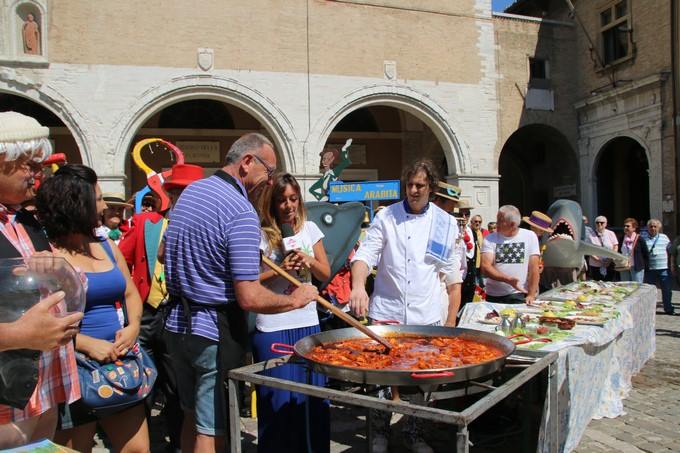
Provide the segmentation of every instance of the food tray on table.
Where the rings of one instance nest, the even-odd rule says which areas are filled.
[[[574,282],[559,288],[554,289],[541,294],[540,298],[544,300],[554,300],[561,301],[574,300],[580,302],[597,302],[615,304],[620,302],[638,289],[640,285],[635,282],[606,282],[587,281],[583,282]]]
[[[531,323],[538,324],[550,323],[552,319],[574,321],[572,323],[591,326],[604,326],[609,320],[614,319],[620,316],[620,311],[600,306],[566,306],[556,303],[544,305],[544,308],[532,307],[524,307],[512,309],[513,313],[508,315],[511,319],[517,316],[521,317],[525,324]],[[499,326],[501,323],[501,314],[494,309],[486,313],[484,317],[475,321],[481,324]]]

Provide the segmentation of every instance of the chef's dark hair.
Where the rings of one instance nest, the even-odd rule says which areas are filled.
[[[431,195],[432,197],[437,190],[437,181],[439,181],[439,174],[433,162],[429,159],[419,159],[404,169],[402,176],[402,181],[405,186],[412,177],[420,171],[424,172],[430,186]]]

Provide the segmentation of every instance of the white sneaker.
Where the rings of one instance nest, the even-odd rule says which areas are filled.
[[[418,439],[413,442],[413,443],[409,445],[410,449],[413,453],[434,453],[434,450],[422,439]]]
[[[371,449],[371,453],[388,453],[388,443],[389,445],[388,438],[383,434],[376,434],[378,433],[372,435]]]

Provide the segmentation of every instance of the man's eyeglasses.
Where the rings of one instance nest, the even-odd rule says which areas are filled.
[[[472,223],[475,224],[481,224],[482,222],[478,220],[473,220]]]
[[[270,180],[276,171],[276,168],[269,165],[261,158],[254,154],[252,156],[259,162],[264,166],[267,172],[267,176]]]
[[[607,222],[599,221],[594,222],[597,224],[604,224]]]

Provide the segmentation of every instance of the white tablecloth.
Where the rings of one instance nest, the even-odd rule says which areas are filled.
[[[642,285],[639,289],[615,306],[621,313],[620,317],[609,321],[602,327],[577,325],[573,330],[573,336],[566,340],[546,345],[541,351],[560,351],[557,366],[558,389],[559,451],[572,451],[578,444],[591,418],[614,417],[624,414],[623,403],[631,388],[631,379],[653,355],[655,350],[655,318],[657,291],[654,286]],[[470,303],[465,306],[458,326],[480,330],[493,331],[496,327],[477,323],[482,317],[492,309],[500,310],[507,305],[486,303]],[[547,437],[543,429],[540,434],[538,452],[550,452],[554,440]]]

